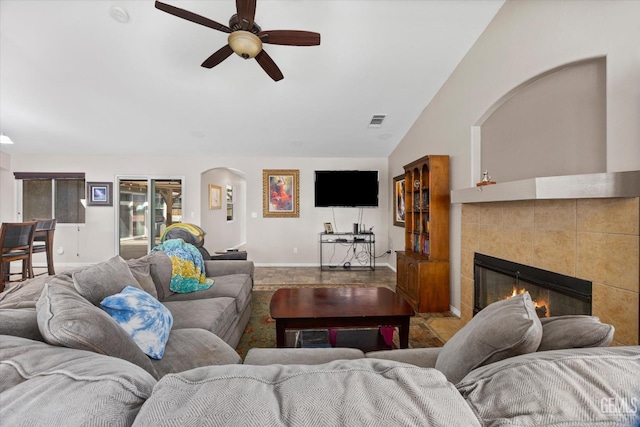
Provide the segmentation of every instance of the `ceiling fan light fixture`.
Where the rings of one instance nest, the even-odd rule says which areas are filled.
[[[262,48],[262,42],[259,37],[248,31],[238,30],[231,33],[228,37],[228,44],[235,53],[245,59],[253,58],[261,52]]]

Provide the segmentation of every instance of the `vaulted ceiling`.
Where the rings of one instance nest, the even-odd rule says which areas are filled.
[[[11,137],[15,145],[0,145],[0,149],[10,153],[140,154],[175,155],[337,157],[388,157],[503,4],[504,0],[369,0],[258,0],[255,20],[264,30],[285,29],[314,31],[321,34],[321,46],[306,47],[263,45],[284,75],[284,79],[275,83],[253,59],[245,60],[234,54],[212,70],[199,66],[207,57],[227,43],[227,34],[176,17],[156,9],[153,1],[131,0],[110,1],[2,0],[0,4],[0,131]],[[235,10],[234,0],[165,1],[226,25]],[[386,115],[380,127],[369,127],[373,115]],[[114,19],[126,15],[127,23]]]

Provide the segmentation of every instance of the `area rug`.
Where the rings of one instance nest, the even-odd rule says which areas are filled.
[[[239,355],[244,359],[248,350],[255,347],[264,348],[276,348],[275,331],[275,322],[271,317],[269,313],[269,308],[272,295],[278,287],[272,290],[254,290],[252,294],[252,313],[248,324],[236,349]],[[418,314],[411,318],[410,322],[409,343],[409,348],[441,347],[445,342],[428,326],[429,317],[422,314]],[[398,348],[399,341],[397,331],[396,331],[393,338],[394,348]],[[364,287],[361,285],[329,285],[329,287],[342,287],[346,286],[353,287]],[[290,285],[279,287],[292,287]],[[317,284],[313,287],[319,287]]]

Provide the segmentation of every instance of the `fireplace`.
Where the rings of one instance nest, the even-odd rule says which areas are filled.
[[[591,315],[592,297],[592,283],[588,281],[481,254],[475,252],[474,259],[474,315],[492,302],[507,298],[528,291],[536,307],[536,311],[539,317],[545,317],[567,315]]]

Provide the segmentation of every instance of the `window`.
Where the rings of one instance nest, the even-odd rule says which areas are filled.
[[[85,209],[81,202],[85,196],[85,183],[84,174],[74,173],[67,174],[63,173],[15,173],[16,179],[22,180],[22,220],[26,221],[36,218],[56,218],[58,223],[85,223]]]
[[[232,221],[233,219],[233,188],[231,185],[227,185],[226,188],[226,192],[227,214],[227,221]]]

